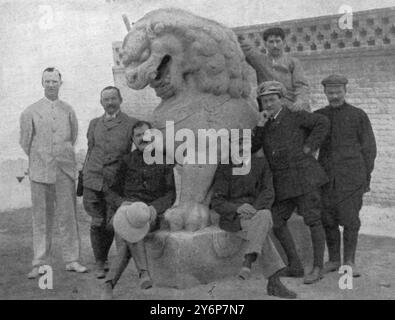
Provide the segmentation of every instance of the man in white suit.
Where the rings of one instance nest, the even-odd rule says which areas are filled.
[[[63,258],[66,264],[66,271],[87,272],[87,268],[79,264],[80,252],[80,241],[76,216],[76,200],[75,189],[76,165],[74,147],[78,132],[78,123],[74,111],[70,105],[58,99],[59,88],[62,84],[61,74],[56,68],[46,68],[42,75],[42,84],[44,88],[44,97],[24,110],[20,119],[20,145],[29,158],[29,175],[31,186],[33,234],[33,248],[34,254],[32,271],[28,274],[28,278],[33,279],[39,276],[40,266],[49,263],[48,259],[50,254],[53,223],[55,207],[58,215],[63,248]]]

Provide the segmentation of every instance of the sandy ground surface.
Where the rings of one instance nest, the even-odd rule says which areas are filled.
[[[32,256],[31,241],[32,235],[30,209],[22,209],[13,211],[0,213],[0,299],[99,299],[103,282],[94,278],[93,273],[77,274],[66,272],[61,259],[59,237],[57,229],[54,234],[53,255],[54,288],[50,290],[41,290],[38,285],[38,280],[28,280],[26,276],[29,271]],[[393,272],[395,268],[395,208],[386,208],[364,207],[361,213],[363,228],[359,243],[357,262],[363,277],[353,280],[353,290],[339,290],[339,279],[341,275],[334,273],[325,276],[323,280],[313,285],[308,286],[303,284],[301,279],[283,278],[287,286],[298,293],[299,299],[395,299],[395,276]],[[235,278],[227,278],[205,285],[183,290],[155,287],[145,291],[139,290],[137,276],[133,263],[130,263],[114,293],[116,299],[223,299],[227,300],[238,299],[276,299],[266,295],[266,280],[259,274],[259,270],[255,270],[251,279],[247,281],[242,281]],[[82,258],[87,267],[93,268],[93,258],[89,238],[89,219],[79,208],[79,220],[82,243]],[[116,252],[112,247],[111,256]]]

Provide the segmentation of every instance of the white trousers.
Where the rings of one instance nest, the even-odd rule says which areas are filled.
[[[273,224],[270,211],[259,210],[251,219],[240,219],[242,229],[238,235],[248,242],[245,254],[255,253],[262,255],[262,267],[263,275],[268,278],[275,273],[285,267],[285,265],[271,238],[270,234]]]
[[[56,180],[56,184],[48,184],[31,181],[32,212],[33,232],[33,249],[34,257],[32,262],[33,266],[38,266],[49,263],[48,259],[50,255],[52,240],[53,226],[55,211],[55,207],[58,219],[63,250],[63,260],[67,263],[78,261],[80,256],[80,242],[76,214],[76,204],[75,181],[62,171],[57,168]]]

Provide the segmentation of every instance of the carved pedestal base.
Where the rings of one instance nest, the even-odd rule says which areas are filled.
[[[217,227],[211,226],[196,232],[178,231],[180,232],[159,231],[153,234],[147,239],[146,244],[149,266],[155,285],[160,286],[180,288],[186,288],[208,283],[218,279],[236,274],[241,266],[242,260],[242,254],[243,240],[232,234],[223,231]]]
[[[163,230],[150,234],[146,239],[146,244],[149,267],[155,286],[166,287],[172,287],[180,289],[192,287],[201,284],[205,284],[226,277],[237,275],[242,265],[245,242],[234,234],[226,232],[215,226],[211,226],[196,232],[178,231],[180,232],[171,232]],[[289,222],[290,228],[295,240],[301,258],[308,270],[311,265],[312,256],[309,230],[304,226],[303,221],[300,217],[292,217]],[[280,249],[279,251],[285,260],[285,257]],[[258,266],[253,269],[259,269],[259,259]],[[276,240],[273,236],[273,239],[277,245]]]

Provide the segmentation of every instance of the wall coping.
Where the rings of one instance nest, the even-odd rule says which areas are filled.
[[[360,56],[387,55],[395,54],[395,6],[392,7],[353,12],[353,28],[343,30],[338,27],[338,19],[343,14],[337,14],[315,17],[246,26],[231,28],[240,38],[247,38],[262,52],[266,52],[262,38],[263,32],[267,27],[280,26],[286,31],[285,47],[285,51],[301,59],[326,59],[334,56],[341,57],[351,56],[357,54]],[[122,41],[113,41],[113,49],[114,65],[113,70],[123,69],[119,57]]]
[[[271,27],[278,26],[282,24],[292,24],[296,25],[298,24],[318,22],[322,23],[323,20],[330,20],[339,18],[343,14],[333,14],[329,15],[324,15],[298,19],[288,20],[284,20],[277,22],[258,24],[243,26],[234,27],[232,28],[236,33],[246,31],[253,31],[251,30],[261,31],[266,28]],[[385,12],[387,16],[389,11],[395,14],[395,6],[391,6],[393,7],[389,7],[373,9],[357,11],[353,11],[353,18],[357,17],[358,18],[365,16],[379,14],[384,14]]]

